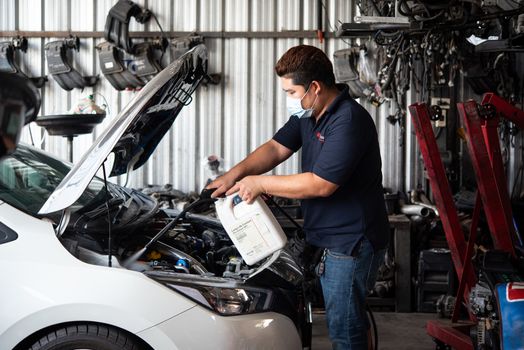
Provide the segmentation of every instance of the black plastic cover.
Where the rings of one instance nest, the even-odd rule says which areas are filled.
[[[142,9],[142,8],[133,2],[128,0],[120,0],[111,8],[106,19],[104,34],[104,38],[109,42],[114,44],[129,53],[134,53],[134,48],[132,42],[129,36],[129,24],[131,17],[135,17],[139,23],[144,23],[150,18],[150,12]]]
[[[9,42],[0,42],[0,72],[11,73],[18,73],[19,70],[14,60],[14,46]]]
[[[135,45],[135,54],[131,56],[132,59],[128,66],[128,68],[132,74],[139,78],[142,81],[143,85],[147,84],[152,78],[162,70],[162,68],[155,58],[154,55],[154,51],[155,45],[148,42],[144,42],[139,44]]]
[[[15,59],[15,52],[17,48],[23,51],[25,48],[16,47],[12,42],[0,42],[0,72],[21,75],[19,76],[26,77],[28,76],[22,72]],[[41,88],[47,80],[46,75],[41,77],[33,77],[29,78],[37,88]],[[27,45],[27,41],[25,43],[21,45]]]
[[[0,223],[0,244],[2,244],[10,242],[15,240],[18,238],[18,234],[10,228],[1,222]]]
[[[127,88],[135,88],[144,85],[143,82],[130,72],[127,69],[122,59],[121,51],[113,45],[107,42],[104,42],[97,46],[99,54],[99,61],[102,72],[107,79],[116,90],[123,90]]]
[[[53,41],[46,44],[45,49],[48,69],[50,73],[61,87],[65,90],[69,91],[75,88],[82,89],[87,86],[91,86],[95,85],[97,80],[96,77],[84,77],[69,64],[67,57],[68,46],[65,40],[61,40],[59,41]]]

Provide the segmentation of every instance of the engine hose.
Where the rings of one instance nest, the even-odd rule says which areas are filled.
[[[400,0],[397,5],[397,12],[403,16],[409,17],[412,19],[414,19],[414,15],[408,5],[407,5],[405,0]],[[405,5],[406,9],[404,7]]]
[[[378,335],[378,329],[372,312],[370,307],[368,303],[366,303],[366,310],[368,314],[369,318],[371,322],[371,325],[373,329],[374,344],[373,345],[374,350],[378,350],[378,342],[379,344]]]
[[[191,203],[185,208],[169,223],[150,241],[147,246],[156,241],[160,238],[170,229],[182,218],[186,215],[185,214],[195,207],[201,204],[209,202],[214,202],[215,200],[216,199],[205,198],[203,199],[198,199],[195,201]],[[179,233],[180,235],[181,231],[178,231],[172,238],[175,238]]]
[[[200,198],[190,204],[185,208],[170,222],[155,235],[143,248],[136,252],[130,257],[122,264],[125,267],[131,266],[135,262],[146,252],[150,245],[157,241],[177,223],[179,219],[183,218],[187,212],[191,210],[198,205],[204,203],[213,202],[216,200],[213,198]],[[182,232],[178,231],[172,238],[176,238],[175,237]]]
[[[393,80],[398,58],[398,48],[397,51],[391,63],[387,73],[386,80],[382,86],[381,85],[381,90],[387,90],[391,84]]]

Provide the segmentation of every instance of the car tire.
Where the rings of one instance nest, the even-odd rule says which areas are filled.
[[[48,333],[33,344],[28,350],[69,350],[73,349],[106,350],[140,350],[145,349],[137,341],[122,331],[112,327],[104,325],[90,324],[81,324],[73,325],[57,329]]]

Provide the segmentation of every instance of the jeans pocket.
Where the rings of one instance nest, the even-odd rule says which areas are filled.
[[[335,252],[329,249],[327,249],[327,255],[336,259],[355,259],[355,257],[353,256],[338,252]]]

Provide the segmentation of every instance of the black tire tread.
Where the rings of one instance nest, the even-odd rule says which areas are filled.
[[[110,326],[93,323],[81,323],[63,327],[52,331],[43,336],[30,346],[28,350],[52,350],[61,345],[64,341],[78,338],[79,340],[89,338],[97,340],[105,340],[111,348],[122,350],[140,350],[141,346],[126,333],[116,328]]]

